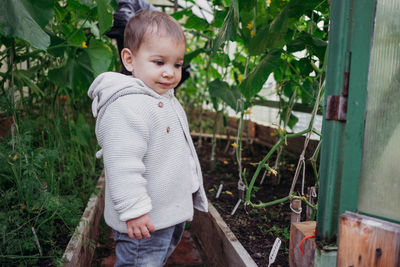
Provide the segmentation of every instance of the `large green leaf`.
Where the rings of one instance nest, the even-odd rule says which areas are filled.
[[[23,39],[34,47],[43,50],[47,48],[50,43],[50,38],[42,29],[53,16],[53,1],[49,0],[35,0],[37,1],[29,0],[0,0],[0,10],[3,10],[0,14],[0,34],[1,34],[7,37]]]
[[[238,17],[233,4],[231,4],[227,15],[222,26],[213,42],[212,49],[214,55],[216,52],[221,46],[225,41],[230,40],[234,41],[236,38],[236,32],[239,19]]]
[[[87,90],[94,78],[93,74],[93,70],[91,68],[91,64],[90,59],[87,53],[81,52],[76,58],[72,58],[67,61],[64,66],[56,69],[50,70],[48,75],[50,80],[56,83],[59,87],[63,88],[67,88],[71,90],[78,97],[84,94]]]
[[[237,87],[233,86],[234,87],[230,87],[227,83],[222,81],[218,79],[216,79],[209,84],[209,91],[211,98],[215,98],[220,99],[224,102],[234,110],[237,110],[237,103],[240,98],[241,95]]]
[[[89,56],[93,73],[95,77],[102,73],[110,70],[110,68],[112,61],[113,56],[111,48],[102,42],[98,40],[91,40],[88,49],[85,49]]]
[[[263,28],[257,33],[255,37],[250,40],[249,45],[249,51],[250,55],[258,55],[266,52],[267,49],[276,48],[281,48],[286,43],[285,38],[288,28],[292,26],[297,23],[298,19],[308,11],[312,10],[320,3],[325,0],[291,0],[280,12],[273,20],[270,24]]]
[[[97,0],[98,18],[99,22],[100,34],[102,35],[110,29],[112,25],[113,16],[109,11],[108,13],[108,8],[110,1],[111,0]]]
[[[268,48],[279,48],[283,47],[284,43],[284,39],[288,28],[288,11],[285,7],[282,11],[269,25],[258,32],[255,37],[250,40],[249,45],[249,51],[250,55],[257,55],[265,53]]]
[[[54,16],[53,4],[53,0],[20,0],[23,4],[26,10],[39,25],[42,28],[44,28]]]
[[[240,92],[245,96],[248,101],[257,94],[261,89],[271,72],[272,72],[279,66],[280,62],[281,50],[274,50],[267,55],[263,58],[261,60],[257,66],[246,78],[240,85]]]

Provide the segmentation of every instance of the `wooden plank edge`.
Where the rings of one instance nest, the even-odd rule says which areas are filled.
[[[219,258],[223,257],[225,259],[218,259],[227,266],[240,266],[253,267],[258,266],[230,229],[213,205],[209,201],[209,210],[208,214],[203,212],[196,211],[192,225],[192,231],[198,240],[207,258],[208,259]],[[205,240],[204,231],[213,230],[212,236],[214,240]],[[206,225],[210,225],[218,229],[205,229]],[[218,266],[218,264],[214,262],[210,262],[210,266]],[[218,249],[223,249],[222,253],[218,254]],[[206,254],[211,252],[216,254],[212,255],[208,255]],[[207,249],[208,246],[214,246],[210,249]]]
[[[102,173],[96,185],[96,192],[92,193],[92,194],[84,211],[80,221],[73,234],[67,246],[62,258],[64,267],[88,266],[93,258],[95,247],[95,243],[93,244],[97,240],[99,229],[100,220],[104,209],[104,202],[105,180],[104,173]],[[89,229],[95,226],[98,229]],[[85,259],[81,259],[83,255]],[[96,240],[93,240],[94,237]]]

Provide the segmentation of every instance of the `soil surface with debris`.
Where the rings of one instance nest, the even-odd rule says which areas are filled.
[[[273,266],[289,266],[289,254],[290,220],[291,214],[290,203],[286,202],[260,209],[251,208],[241,204],[233,216],[231,214],[239,198],[238,184],[239,176],[238,166],[234,149],[226,140],[218,140],[214,164],[211,163],[211,148],[210,139],[203,140],[200,148],[196,139],[195,144],[202,167],[205,190],[209,199],[216,208],[224,220],[256,263],[260,266],[268,266],[270,251],[276,238],[280,238],[282,242],[278,255]],[[264,168],[260,173],[255,184],[256,190],[251,199],[252,203],[267,202],[288,196],[296,168],[298,159],[282,155],[279,165],[278,176],[268,172],[261,186],[260,182],[264,173]],[[265,146],[254,144],[243,144],[242,161],[242,166],[246,171],[247,179],[249,183],[256,169],[255,164],[262,160],[269,151],[269,147]],[[315,182],[311,164],[306,164],[306,172],[305,191],[308,186],[313,186]],[[276,152],[267,163],[271,167],[275,166]],[[294,191],[301,191],[301,182],[302,176],[300,176]],[[224,187],[218,199],[215,198],[221,182]],[[302,220],[305,220],[305,212],[302,212]]]

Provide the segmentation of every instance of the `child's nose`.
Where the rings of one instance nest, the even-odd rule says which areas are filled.
[[[165,68],[162,74],[162,77],[166,78],[170,78],[174,76],[174,70],[172,68],[166,67],[168,68]]]

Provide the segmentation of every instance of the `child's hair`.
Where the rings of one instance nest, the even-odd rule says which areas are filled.
[[[169,35],[173,38],[178,42],[185,42],[185,37],[182,29],[179,23],[175,19],[168,15],[162,12],[153,10],[141,10],[132,17],[128,22],[125,29],[124,34],[124,47],[132,50],[132,52],[137,51],[144,40],[143,39],[147,33],[153,34],[155,33],[160,35],[165,34]]]

